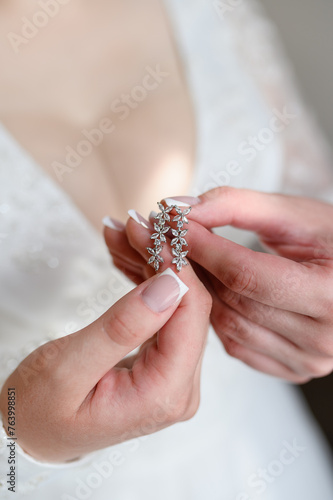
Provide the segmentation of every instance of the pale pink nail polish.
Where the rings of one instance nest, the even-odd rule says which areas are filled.
[[[176,197],[166,198],[164,200],[168,207],[169,206],[175,205],[180,206],[193,206],[198,204],[201,202],[200,198],[196,197],[186,196],[174,196]]]
[[[125,229],[125,225],[121,222],[115,219],[108,216],[105,216],[102,220],[103,224],[107,227],[114,230],[121,231]]]
[[[151,211],[149,215],[149,219],[154,219],[156,217],[157,213],[156,211]]]
[[[146,288],[142,294],[142,297],[147,306],[154,312],[159,313],[164,311],[175,304],[186,294],[189,289],[169,267],[161,274],[156,277],[150,285]]]
[[[128,214],[133,220],[147,229],[151,227],[150,223],[140,214],[134,210],[132,209],[128,211]]]

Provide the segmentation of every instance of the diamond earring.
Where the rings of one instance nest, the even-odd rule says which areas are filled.
[[[161,212],[154,217],[158,222],[154,224],[155,233],[153,233],[150,239],[154,240],[154,248],[146,247],[148,251],[151,256],[148,261],[148,264],[154,266],[155,271],[159,271],[160,264],[164,262],[164,259],[159,255],[163,248],[162,243],[166,243],[165,233],[171,228],[165,223],[170,221],[170,217],[169,213],[172,209],[172,207],[165,208],[161,203],[157,203]]]
[[[171,242],[173,257],[172,263],[176,265],[178,272],[183,268],[181,267],[188,265],[188,261],[185,258],[188,252],[183,250],[183,247],[188,245],[185,237],[189,229],[184,229],[183,225],[189,223],[187,216],[191,210],[191,207],[187,207],[182,211],[176,204],[165,208],[161,203],[158,203],[160,211],[154,218],[159,222],[153,224],[156,232],[152,234],[150,239],[154,240],[154,248],[146,247],[151,256],[148,261],[148,264],[154,266],[155,271],[159,271],[160,264],[164,262],[164,260],[160,255],[163,248],[162,244],[167,242],[165,234],[171,229],[172,234],[174,237]],[[171,218],[169,214],[174,208],[177,214],[177,215],[173,217],[172,222],[177,222],[177,229],[173,229],[166,223],[171,222]]]
[[[188,224],[189,222],[186,216],[188,215],[191,210],[191,207],[186,208],[182,211],[176,204],[173,208],[174,208],[177,214],[173,219],[173,222],[177,222],[177,229],[172,229],[172,233],[174,237],[171,242],[171,246],[175,246],[172,250],[174,257],[171,263],[175,264],[178,272],[183,268],[181,267],[188,265],[188,262],[185,258],[189,250],[183,251],[183,247],[188,245],[185,237],[189,229],[184,229],[184,224]]]

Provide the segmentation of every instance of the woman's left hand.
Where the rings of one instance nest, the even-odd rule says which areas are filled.
[[[333,371],[333,206],[310,199],[229,188],[218,188],[201,195],[199,204],[192,207],[188,234],[189,256],[205,270],[205,283],[213,298],[212,323],[227,352],[255,369],[301,384],[312,378],[325,376]],[[255,232],[265,247],[276,255],[252,251],[211,232],[211,228],[227,225]]]

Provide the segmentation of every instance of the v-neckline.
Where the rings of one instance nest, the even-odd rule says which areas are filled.
[[[198,115],[199,111],[194,98],[194,90],[192,84],[190,72],[188,67],[190,63],[188,54],[186,54],[186,49],[182,41],[180,30],[177,29],[177,24],[174,18],[175,16],[174,7],[170,5],[173,2],[169,0],[160,0],[167,19],[166,20],[170,34],[171,42],[174,48],[177,60],[180,67],[181,75],[184,79],[189,96],[194,123],[194,146],[192,154],[193,156],[193,166],[191,179],[189,184],[188,193],[191,193],[194,185],[194,180],[198,172],[199,148],[199,142],[198,127],[199,119]],[[13,145],[20,154],[27,158],[30,164],[35,171],[40,176],[52,184],[53,189],[71,206],[85,223],[92,229],[94,233],[100,235],[99,231],[66,190],[65,190],[44,170],[40,164],[34,157],[15,137],[1,121],[1,126]]]

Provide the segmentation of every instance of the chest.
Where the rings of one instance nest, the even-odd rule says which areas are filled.
[[[152,208],[156,200],[173,192],[185,190],[191,175],[194,145],[194,123],[191,103],[180,56],[167,15],[160,2],[149,0],[142,2],[106,2],[98,0],[93,4],[88,4],[84,10],[75,3],[67,5],[48,26],[21,48],[16,56],[9,44],[1,49],[8,70],[0,82],[1,99],[0,106],[0,118],[18,141],[25,147],[44,170],[58,182],[93,223],[99,225],[100,217],[107,213],[123,219],[127,210],[133,206],[139,210],[146,211]],[[92,197],[95,201],[93,208],[90,204]]]

